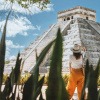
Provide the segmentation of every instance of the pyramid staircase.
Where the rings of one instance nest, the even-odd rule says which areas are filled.
[[[50,27],[52,28],[48,29],[50,30],[45,33],[47,34],[44,34],[41,38],[40,42],[38,42],[38,46],[36,43],[34,50],[33,51],[36,49],[37,50],[37,54],[41,54],[40,53],[45,46],[49,43],[56,38],[56,34],[59,27],[60,27],[62,32],[63,32],[67,31],[64,29],[67,29],[69,26],[71,22],[72,24],[72,21],[68,21],[66,24],[66,22],[62,23],[57,23]],[[47,55],[43,62],[42,63],[40,69],[40,73],[48,72],[47,71],[47,67],[49,67],[50,60],[51,50]],[[32,62],[32,67],[31,65],[30,69],[28,68],[29,71],[31,71],[33,66],[34,66],[35,62],[37,62],[35,60],[36,59],[34,56],[35,59],[34,58],[34,64]],[[32,58],[29,59],[32,59],[34,57],[33,56],[31,53],[32,57]],[[35,56],[35,51],[34,54]],[[26,65],[28,64],[23,64]]]

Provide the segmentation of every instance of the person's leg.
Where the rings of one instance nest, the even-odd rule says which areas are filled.
[[[77,85],[77,89],[78,95],[79,100],[81,99],[81,95],[83,87],[84,81],[84,77],[82,75],[79,81],[78,79]]]
[[[70,100],[71,99],[74,93],[76,87],[76,83],[73,79],[72,77],[69,77],[68,83],[66,88],[70,96]]]

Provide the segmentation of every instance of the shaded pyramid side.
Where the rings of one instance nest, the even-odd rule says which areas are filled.
[[[67,34],[64,34],[63,37],[64,38],[63,45],[64,43],[63,50],[64,48],[63,57],[63,61],[62,59],[63,65],[63,69],[62,69],[65,73],[69,71],[69,57],[72,53],[70,49],[71,48],[75,45],[73,44],[77,44],[81,45],[81,46],[86,48],[86,50],[84,53],[83,51],[84,63],[85,64],[86,59],[89,59],[90,63],[91,64],[95,66],[96,66],[100,57],[100,30],[99,32],[100,28],[100,25],[96,22],[87,20],[80,18],[77,19],[72,21],[74,22],[71,25],[70,23],[70,28],[71,29],[67,30]]]
[[[77,44],[79,44],[85,47],[86,47],[87,50],[85,54],[85,58],[90,60],[91,64],[96,65],[100,56],[100,32],[99,34],[100,26],[99,28],[98,23],[91,21],[90,21],[83,19],[78,18],[76,23],[70,25],[70,30],[68,30],[69,32],[67,33],[69,34],[63,37],[66,37],[65,41],[68,41],[66,46],[68,49],[70,45],[71,48],[71,45],[79,43]],[[69,53],[71,52],[69,51],[68,51]],[[65,54],[67,54],[66,52]]]
[[[100,33],[99,29],[100,31],[100,27],[97,22],[87,20],[81,19],[78,20],[85,25],[87,25],[88,30],[80,29],[80,37],[82,42],[82,46],[83,44],[86,48],[87,49],[85,57],[87,59],[89,59],[90,63],[91,64],[95,66],[97,63],[100,57]]]
[[[35,54],[35,50],[37,50],[37,54],[39,55],[40,53],[46,45],[54,39],[56,38],[56,34],[59,27],[60,27],[62,31],[66,31],[63,29],[67,28],[67,27],[71,22],[72,21],[67,21],[66,23],[66,21],[62,23],[57,23],[51,26],[51,28],[47,31],[37,40],[36,39],[37,43],[34,44],[34,41],[33,44],[31,46],[32,48],[29,52],[28,50],[28,54],[25,56],[23,56],[28,58],[25,60],[23,71],[28,70],[26,71],[30,71],[34,66],[36,62]],[[48,56],[49,58],[51,53],[48,53],[47,56],[44,61],[41,65],[42,67],[45,66],[45,62],[46,62],[48,58]]]

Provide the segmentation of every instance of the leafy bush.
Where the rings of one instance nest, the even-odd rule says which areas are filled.
[[[69,76],[69,74],[63,74],[62,77],[64,81],[65,85],[66,86],[68,82]],[[48,84],[48,79],[49,75],[47,74],[46,76],[45,74],[44,85],[46,85]]]
[[[47,85],[48,83],[48,79],[49,75],[47,74],[46,73],[44,80],[44,85]]]
[[[67,85],[69,77],[69,74],[64,74],[63,76],[62,74],[65,84],[66,85]]]
[[[100,76],[99,74],[98,82],[98,86],[100,86]]]
[[[19,80],[19,83],[18,84],[22,85],[27,81],[31,74],[29,73],[25,73],[23,76],[22,74]],[[65,85],[67,85],[69,77],[69,74],[63,74],[62,77],[64,81]],[[49,75],[47,74],[46,73],[44,80],[44,85],[47,85],[48,83],[48,79]],[[4,75],[3,76],[3,83],[4,85],[6,81],[9,76],[10,75],[6,74]],[[42,75],[40,75],[39,78],[39,80],[44,76]],[[100,84],[100,78],[98,81],[98,84]]]
[[[2,82],[4,85],[8,77],[8,74],[4,74],[3,77],[3,82]]]

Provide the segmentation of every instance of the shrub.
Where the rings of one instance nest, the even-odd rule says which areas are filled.
[[[67,85],[69,77],[69,74],[64,74],[62,75],[65,83],[65,85]]]
[[[98,86],[100,86],[100,76],[99,74],[98,82]]]
[[[47,85],[48,83],[48,79],[49,75],[47,74],[46,73],[44,80],[44,85]]]
[[[8,77],[8,74],[4,74],[3,77],[3,83],[4,85]]]

